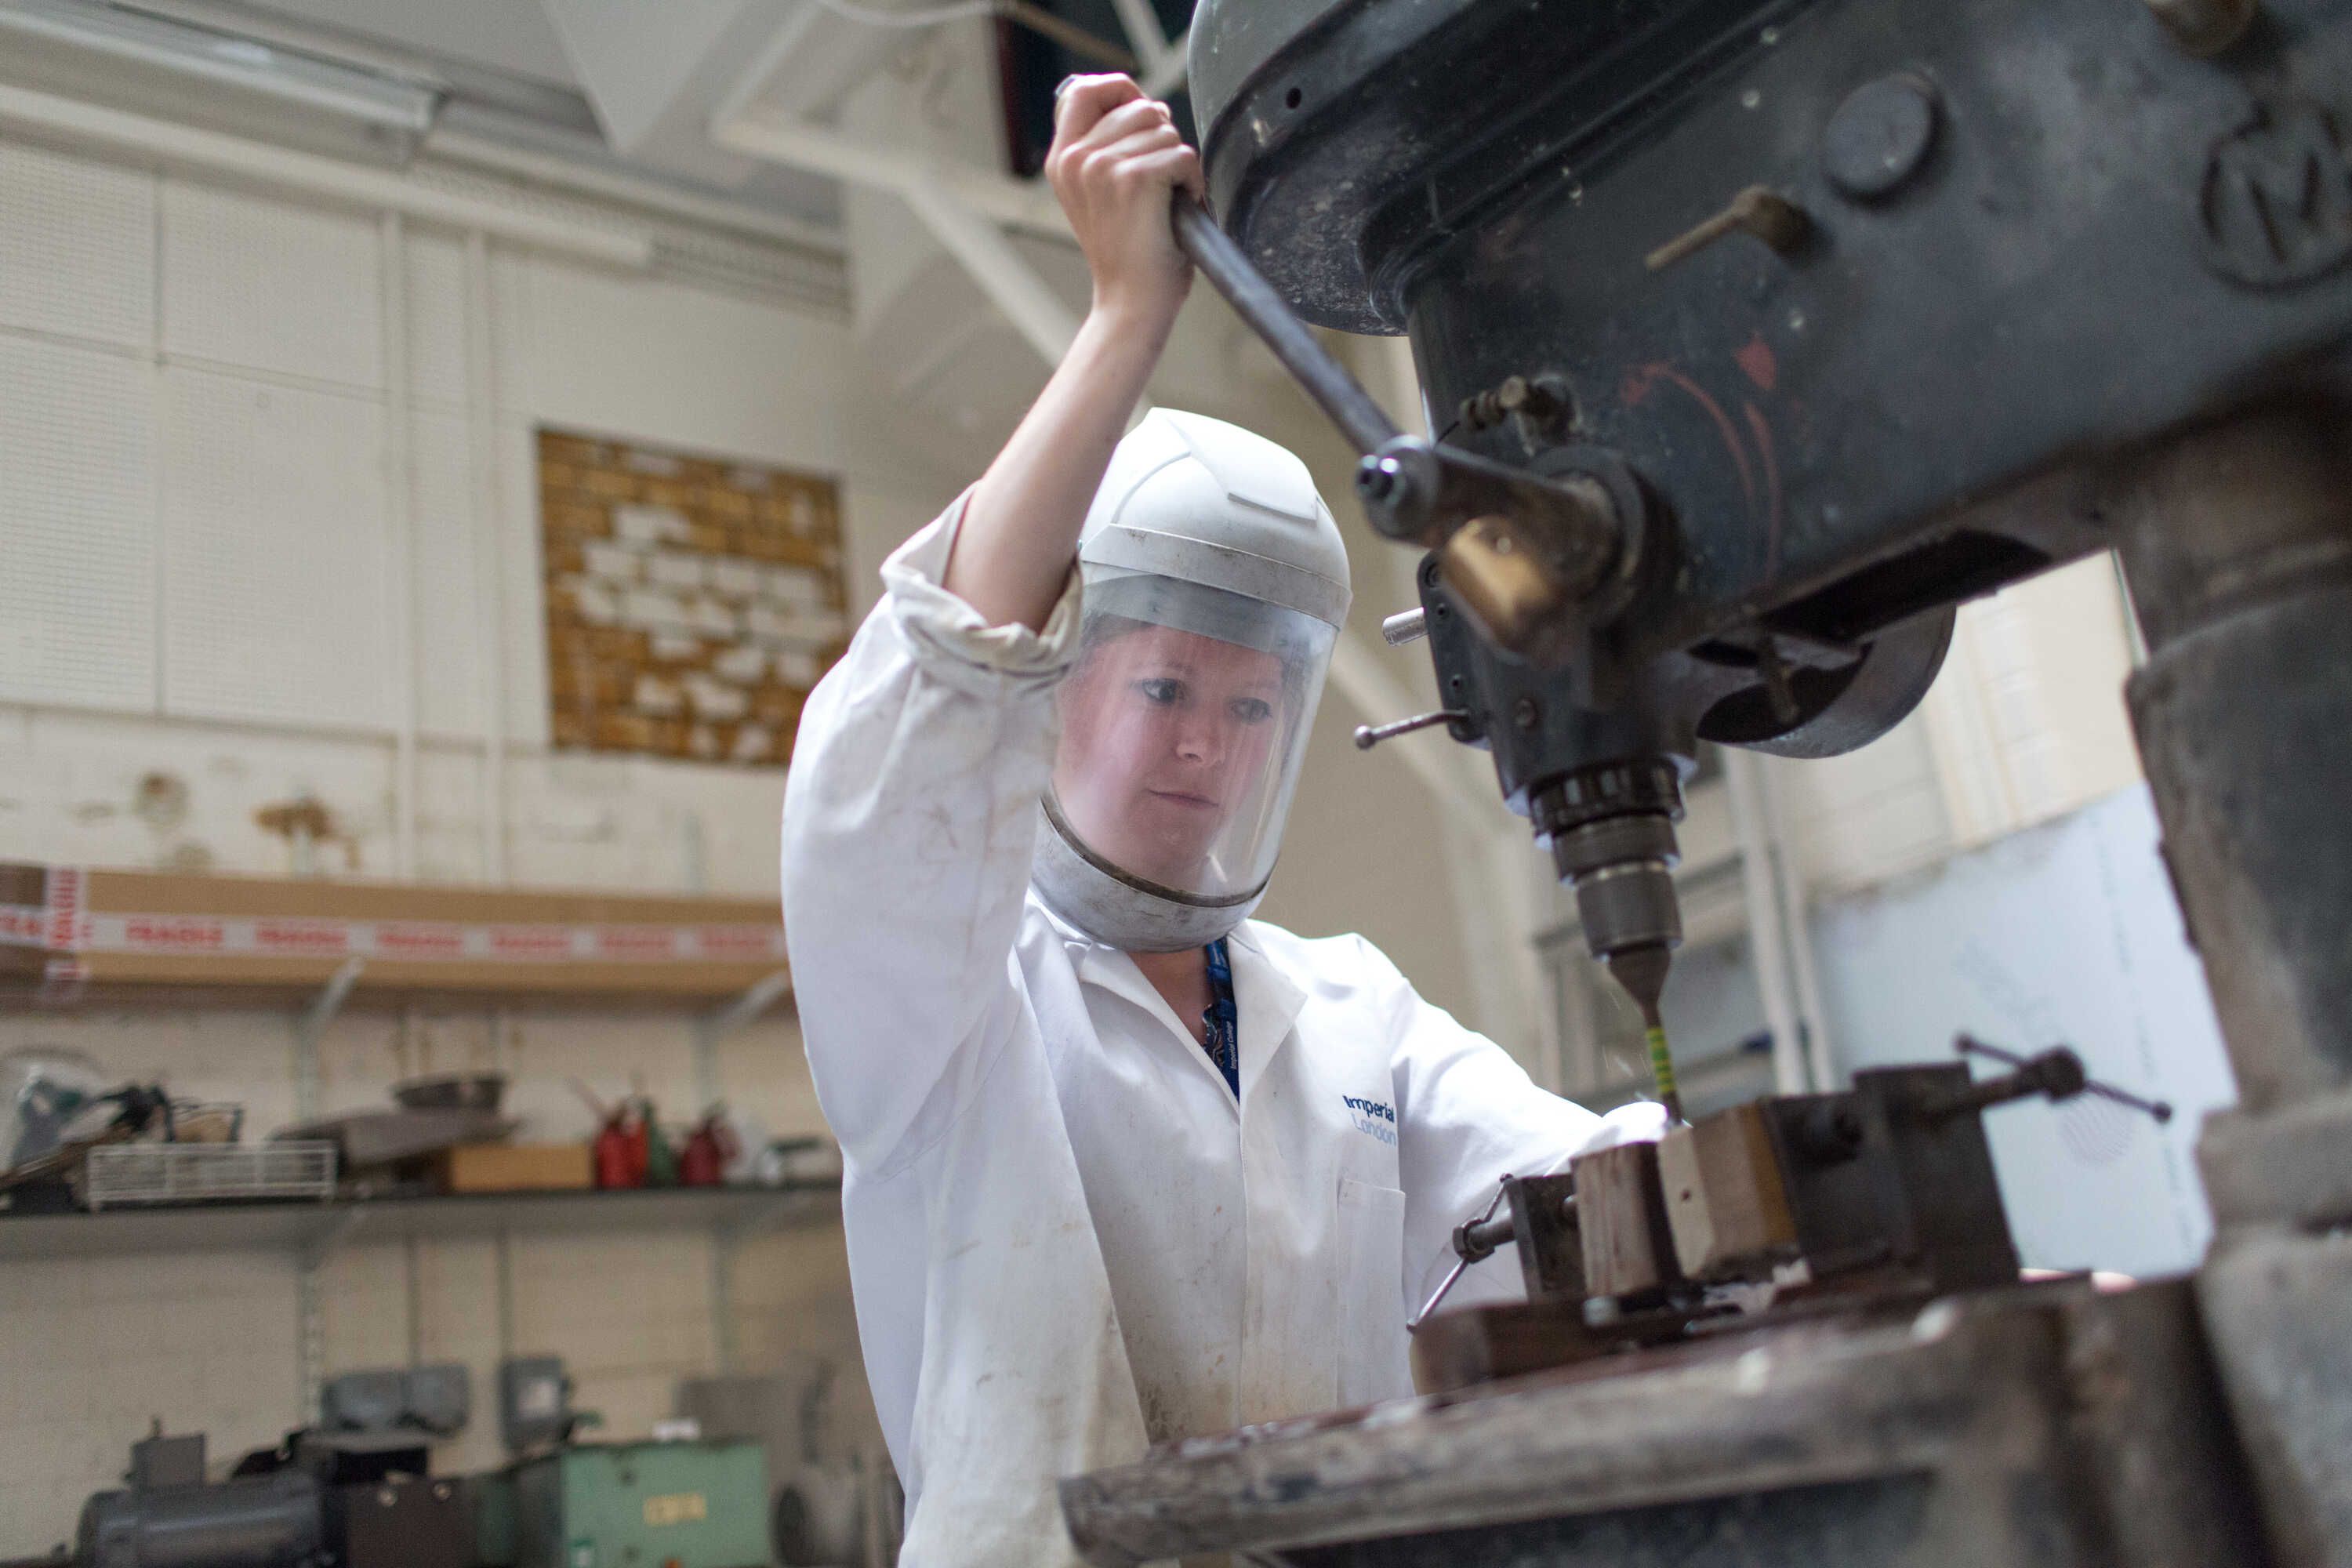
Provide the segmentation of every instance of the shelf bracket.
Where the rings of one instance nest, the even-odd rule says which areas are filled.
[[[319,1419],[324,1374],[324,1314],[322,1268],[332,1251],[360,1227],[365,1214],[355,1208],[331,1215],[323,1225],[299,1247],[297,1256],[297,1303],[298,1307],[297,1364],[300,1423],[308,1425]],[[344,966],[348,969],[361,962],[353,959]]]
[[[705,1110],[719,1100],[720,1092],[716,1051],[720,1040],[760,1017],[787,992],[790,984],[789,971],[780,970],[762,977],[734,999],[695,1020],[693,1026],[698,1102]]]
[[[366,968],[366,960],[353,955],[341,963],[295,1022],[295,1094],[297,1121],[307,1121],[318,1114],[318,1047],[320,1040]]]
[[[737,1248],[737,1235],[733,1227],[720,1226],[709,1238],[710,1267],[709,1288],[710,1295],[710,1321],[715,1374],[723,1377],[733,1375],[737,1368],[738,1350],[733,1308],[735,1256]]]

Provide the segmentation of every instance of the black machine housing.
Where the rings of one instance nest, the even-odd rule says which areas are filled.
[[[1528,660],[1474,634],[1437,572],[1422,578],[1435,662],[1456,737],[1490,746],[1507,798],[1523,812],[1561,777],[1645,758],[1689,759],[1699,738],[1790,755],[1832,755],[1875,739],[1920,700],[1942,660],[1956,604],[2115,542],[2108,492],[2140,448],[2198,421],[2283,392],[2340,392],[2339,346],[2352,310],[2352,184],[2336,115],[2352,71],[2352,9],[2336,0],[2272,0],[2220,58],[2196,58],[2145,6],[2120,0],[1205,0],[1194,20],[1192,91],[1217,218],[1302,317],[1352,332],[1409,333],[1433,419],[1447,444],[1539,472],[1576,466],[1579,449],[1622,460],[1653,502],[1640,595],[1561,658]],[[1796,212],[1796,236],[1733,229],[1659,266],[1658,250],[1757,187]],[[1492,418],[1495,391],[1514,376],[1551,388],[1558,411]]]

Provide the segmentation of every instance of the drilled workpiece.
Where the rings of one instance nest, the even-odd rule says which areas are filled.
[[[1658,1147],[1661,1184],[1681,1271],[1694,1279],[1734,1279],[1797,1256],[1797,1234],[1786,1180],[1781,1173],[1762,1106],[1750,1103],[1671,1131]]]

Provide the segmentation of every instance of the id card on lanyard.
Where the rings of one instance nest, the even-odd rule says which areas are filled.
[[[1208,974],[1213,998],[1211,1006],[1202,1016],[1202,1045],[1238,1100],[1238,1016],[1225,938],[1220,938],[1206,946]]]

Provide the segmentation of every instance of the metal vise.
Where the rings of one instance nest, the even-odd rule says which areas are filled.
[[[2088,1079],[2076,1055],[2063,1047],[2022,1058],[1961,1036],[1959,1051],[2001,1058],[2013,1070],[1979,1082],[1958,1063],[1865,1070],[1842,1093],[1768,1097],[1672,1129],[1660,1142],[1626,1144],[1578,1157],[1565,1174],[1504,1178],[1487,1212],[1454,1230],[1457,1264],[1415,1319],[1416,1357],[1426,1386],[1453,1387],[1624,1348],[1776,1321],[1831,1306],[1891,1306],[2016,1282],[2019,1266],[1981,1120],[1984,1110],[2032,1097],[2063,1100],[2089,1089],[2165,1118],[2170,1110]],[[1529,1305],[1432,1318],[1467,1267],[1515,1244]]]

